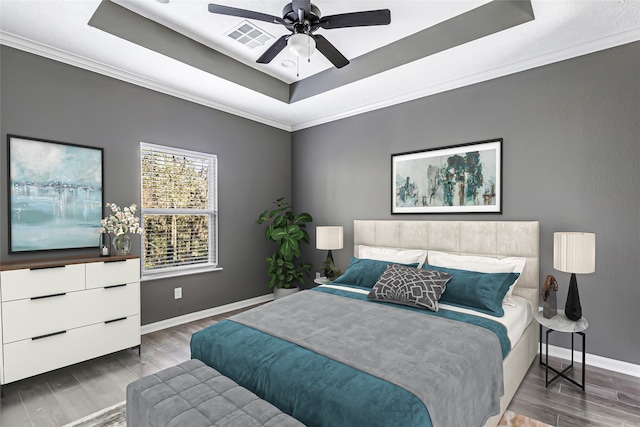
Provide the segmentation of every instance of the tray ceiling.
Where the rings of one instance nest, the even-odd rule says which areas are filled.
[[[255,60],[287,30],[279,25],[207,13],[208,0],[113,0],[3,0],[0,4],[0,42],[4,44],[290,131],[304,128],[608,48],[640,40],[640,1],[548,1],[465,0],[455,1],[350,1],[316,0],[323,15],[387,8],[391,10],[391,24],[387,26],[320,30],[352,63],[337,70],[319,52],[312,55],[311,62],[299,61],[285,49],[269,65],[256,64]],[[217,3],[280,16],[286,0],[227,1]],[[242,44],[229,36],[244,23],[257,27],[268,39],[264,43]]]

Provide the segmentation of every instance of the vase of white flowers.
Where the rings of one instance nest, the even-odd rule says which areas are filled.
[[[99,233],[109,233],[114,234],[113,244],[116,255],[127,255],[131,248],[131,242],[128,233],[137,234],[141,234],[142,230],[139,218],[134,215],[137,209],[136,203],[122,209],[114,203],[107,203],[106,206],[110,208],[111,214],[101,220],[101,227],[96,231]]]
[[[126,233],[121,235],[117,235],[114,239],[113,245],[115,250],[116,255],[125,255],[129,254],[131,246],[131,242],[130,238]]]

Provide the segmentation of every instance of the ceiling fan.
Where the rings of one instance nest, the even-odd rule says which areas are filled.
[[[208,12],[284,25],[292,33],[281,37],[269,47],[256,62],[264,64],[268,63],[273,59],[287,46],[299,57],[309,58],[316,48],[337,68],[341,68],[349,64],[349,60],[343,55],[324,36],[313,33],[319,28],[330,29],[365,26],[386,25],[390,24],[390,10],[386,9],[345,13],[322,17],[320,9],[308,0],[294,0],[285,6],[282,13],[282,18],[275,16],[249,10],[214,4],[208,4]]]

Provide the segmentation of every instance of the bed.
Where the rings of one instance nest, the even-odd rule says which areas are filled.
[[[354,225],[354,260],[343,277],[356,270],[356,263],[364,267],[357,280],[373,270],[374,261],[361,257],[360,251],[388,253],[395,251],[429,251],[424,262],[397,267],[394,262],[383,262],[386,276],[394,269],[439,275],[447,280],[460,280],[465,271],[430,265],[429,252],[435,261],[438,255],[493,258],[501,261],[515,257],[525,261],[520,273],[480,273],[481,278],[516,278],[508,304],[490,308],[504,314],[500,318],[445,299],[447,288],[436,311],[368,299],[370,287],[344,279],[287,297],[237,315],[193,334],[191,345],[192,355],[309,426],[390,425],[417,426],[496,425],[525,375],[537,352],[537,329],[532,322],[533,308],[538,306],[539,260],[539,226],[537,222],[455,221],[393,221],[355,220]],[[461,289],[448,282],[448,290]]]

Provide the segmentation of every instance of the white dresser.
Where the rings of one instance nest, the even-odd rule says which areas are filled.
[[[1,326],[0,331],[0,383],[4,384],[117,351],[140,345],[140,262],[137,256],[115,256],[107,258],[87,257],[12,262],[0,265]]]

